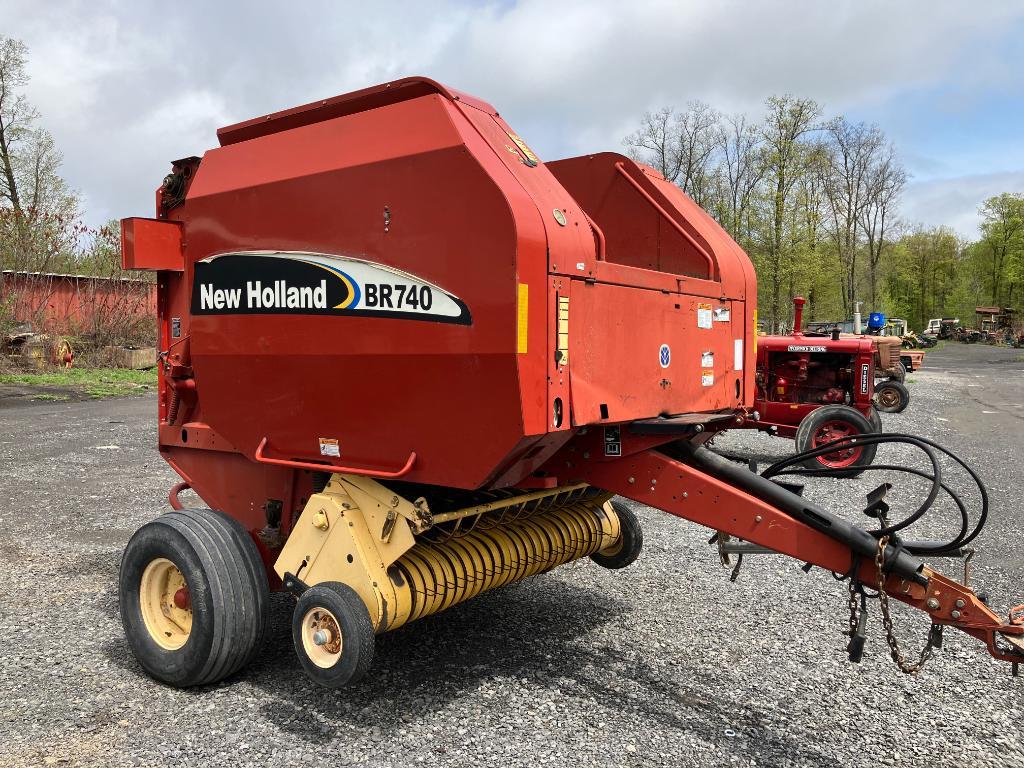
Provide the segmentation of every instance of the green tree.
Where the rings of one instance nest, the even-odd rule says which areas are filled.
[[[794,239],[792,230],[787,231],[787,223],[793,222],[792,210],[796,189],[801,176],[807,171],[812,155],[803,139],[814,129],[822,109],[814,100],[787,96],[771,97],[766,101],[767,113],[761,128],[762,158],[768,203],[766,219],[767,227],[764,258],[760,260],[759,278],[767,294],[767,310],[763,315],[769,328],[776,329],[783,318],[789,316],[789,311],[783,309],[783,288],[789,285],[794,256]]]
[[[1024,268],[1024,194],[1005,193],[986,199],[978,210],[982,217],[980,255],[984,255],[990,300],[994,306],[1010,305],[1020,298],[1019,289]]]

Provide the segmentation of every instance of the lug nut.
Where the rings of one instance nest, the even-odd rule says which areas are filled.
[[[927,599],[926,605],[929,610],[938,610],[940,607],[940,603],[938,599],[932,597]]]
[[[958,620],[961,616],[961,612],[958,610],[955,610],[951,611],[951,616],[954,620]]]
[[[957,599],[955,602],[955,607],[958,608],[963,608],[965,605],[965,601],[962,599]]]

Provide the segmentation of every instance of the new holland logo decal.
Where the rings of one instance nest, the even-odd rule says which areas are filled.
[[[461,300],[437,286],[400,270],[358,259],[331,255],[295,252],[237,252],[211,256],[196,263],[191,310],[194,315],[241,314],[308,314],[373,316],[470,325],[472,321],[469,309]]]

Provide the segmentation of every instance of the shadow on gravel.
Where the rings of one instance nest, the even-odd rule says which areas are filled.
[[[759,760],[768,751],[798,757],[802,765],[834,764],[801,743],[799,737],[779,736],[787,730],[773,711],[763,711],[751,700],[742,701],[745,713],[739,711],[729,670],[690,668],[682,661],[670,676],[646,662],[647,655],[663,651],[609,642],[591,635],[602,626],[627,614],[629,605],[600,592],[549,579],[541,585],[520,584],[486,595],[378,638],[376,657],[368,679],[356,686],[334,692],[318,688],[302,674],[290,641],[291,603],[289,598],[275,599],[269,645],[244,678],[268,694],[261,708],[262,716],[276,728],[310,744],[324,745],[353,728],[369,732],[376,741],[393,740],[408,722],[423,722],[483,685],[523,686],[522,696],[531,696],[527,685],[542,687],[579,700],[579,707],[593,707],[591,699],[657,727],[697,733],[729,752]],[[481,718],[502,715],[489,709],[487,696],[479,696]],[[729,736],[723,722],[738,735]]]
[[[248,684],[265,692],[258,712],[271,727],[313,746],[323,746],[356,730],[368,732],[375,742],[393,742],[409,722],[426,723],[454,701],[473,693],[479,705],[470,716],[483,718],[501,717],[480,687],[521,686],[523,697],[531,697],[530,688],[542,687],[577,701],[580,708],[593,708],[592,699],[653,727],[696,734],[730,753],[757,761],[767,754],[783,754],[806,766],[834,765],[797,734],[789,736],[780,715],[738,692],[730,670],[682,660],[670,670],[648,663],[649,656],[665,651],[630,645],[618,629],[617,641],[604,640],[596,630],[617,619],[628,626],[628,604],[601,592],[548,578],[539,582],[513,585],[378,637],[376,656],[369,677],[359,685],[336,691],[321,689],[304,676],[292,648],[290,627],[293,601],[288,595],[273,595],[268,641],[260,657],[244,672],[216,687],[225,688]],[[121,637],[101,645],[107,659],[148,686],[160,685],[146,676]],[[189,697],[202,697],[209,687],[180,692]]]

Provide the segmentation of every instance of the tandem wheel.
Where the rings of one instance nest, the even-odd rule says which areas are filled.
[[[119,606],[128,645],[145,672],[162,681],[180,687],[212,684],[237,672],[248,664],[261,649],[268,622],[269,590],[265,571],[257,546],[243,526],[228,515],[209,509],[185,509],[168,512],[140,528],[130,540],[124,552],[119,575]]]
[[[303,669],[313,681],[326,688],[337,688],[357,682],[365,676],[371,665],[374,654],[375,634],[368,610],[362,600],[352,588],[340,582],[322,582],[305,590],[299,597],[293,613],[292,626],[293,643]]]
[[[620,526],[620,539],[611,547],[597,552],[590,556],[595,563],[607,569],[618,569],[625,568],[636,560],[642,550],[643,540],[643,533],[638,519],[631,509],[621,502],[612,501],[611,505],[619,520]]]

